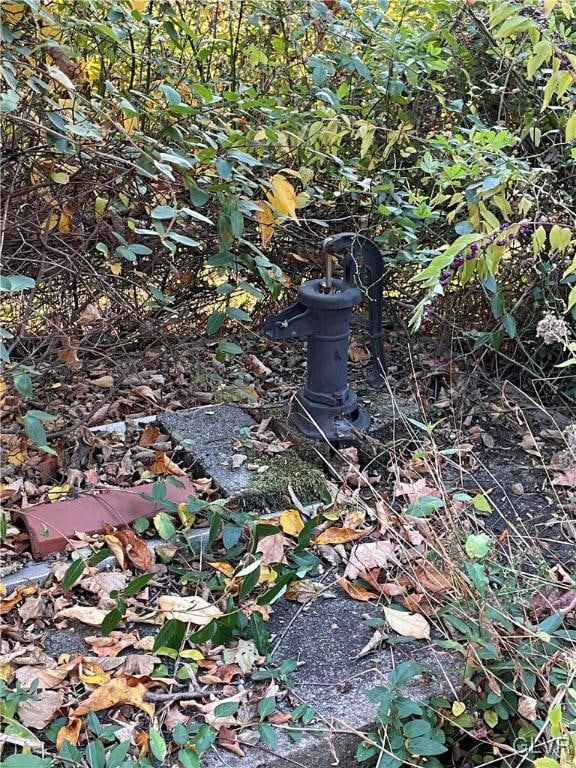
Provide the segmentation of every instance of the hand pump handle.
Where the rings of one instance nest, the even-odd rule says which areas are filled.
[[[323,252],[341,257],[344,263],[344,277],[346,282],[355,284],[367,295],[369,302],[369,334],[371,345],[373,368],[368,380],[371,386],[376,387],[382,386],[385,381],[387,369],[382,337],[383,295],[383,282],[384,268],[382,254],[374,242],[366,236],[351,232],[346,232],[324,239]]]

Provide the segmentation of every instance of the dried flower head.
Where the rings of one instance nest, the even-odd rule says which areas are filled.
[[[538,324],[536,333],[537,337],[542,339],[546,345],[558,343],[565,345],[569,343],[570,329],[565,320],[557,316],[550,312],[547,312]]]

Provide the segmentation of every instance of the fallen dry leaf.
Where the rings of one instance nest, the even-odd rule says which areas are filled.
[[[130,393],[130,394],[143,399],[149,399],[156,403],[157,400],[156,395],[149,385],[142,385],[133,388]]]
[[[64,694],[62,690],[54,691],[46,690],[38,693],[36,697],[32,700],[21,701],[18,707],[18,714],[20,722],[26,727],[39,730],[47,727],[63,704],[64,698]]]
[[[134,566],[140,570],[149,571],[153,565],[154,559],[152,552],[145,541],[136,532],[129,528],[125,528],[115,532],[116,537],[120,540],[128,558]]]
[[[273,237],[275,226],[275,217],[269,204],[261,200],[258,204],[259,208],[256,213],[256,219],[258,223],[261,239],[261,247],[265,249]]]
[[[419,614],[408,613],[385,607],[383,609],[385,617],[391,629],[403,636],[418,639],[430,639],[430,627],[428,622],[425,617]]]
[[[93,626],[100,626],[108,612],[109,611],[90,606],[81,606],[77,605],[59,610],[54,617],[58,619],[62,618],[75,619],[83,623]]]
[[[155,451],[155,459],[149,468],[150,471],[155,474],[166,474],[178,476],[185,476],[187,473],[168,457],[164,451]]]
[[[336,544],[342,544],[362,538],[369,533],[369,529],[359,531],[354,529],[346,528],[330,527],[317,536],[314,543],[317,545]]]
[[[114,386],[114,380],[112,376],[108,375],[104,375],[90,381],[91,384],[100,388],[110,388]]]
[[[77,352],[80,343],[69,336],[64,336],[62,339],[62,348],[57,355],[59,360],[65,363],[66,366],[73,370],[77,370],[82,367],[82,362],[78,357]]]
[[[57,734],[56,745],[58,752],[66,741],[75,746],[78,742],[81,730],[82,722],[81,718],[70,717],[67,724],[61,727]]]
[[[218,745],[232,752],[240,757],[244,757],[245,753],[241,748],[238,742],[237,733],[231,729],[225,726],[221,726],[218,733]]]
[[[552,480],[552,485],[557,485],[570,488],[576,488],[576,469],[571,469],[564,472],[560,472],[555,474]]]
[[[123,571],[126,567],[126,560],[123,546],[119,538],[114,534],[106,534],[103,538]]]
[[[422,588],[425,592],[430,592],[434,593],[447,591],[452,588],[452,584],[438,569],[435,565],[426,560],[417,563],[415,567],[414,578],[416,584]]]
[[[73,661],[53,668],[45,668],[29,665],[22,666],[15,670],[14,675],[24,689],[28,689],[36,679],[37,680],[39,689],[56,689],[67,677],[71,670],[77,666],[79,659]]]
[[[124,649],[131,646],[135,646],[141,642],[135,632],[126,633],[118,631],[112,631],[108,637],[96,636],[89,636],[85,638],[85,642],[92,647],[92,652],[97,656],[108,656],[115,657]],[[153,642],[153,637],[143,639],[149,644],[151,649]]]
[[[242,676],[242,670],[238,664],[222,664],[207,674],[199,677],[198,679],[202,684],[209,685],[221,685],[230,683],[235,676]]]
[[[412,482],[407,482],[397,481],[394,486],[394,496],[407,496],[410,502],[414,502],[424,496],[441,496],[440,491],[434,487],[428,485],[425,478],[420,478],[416,481]]]
[[[184,622],[202,626],[209,624],[213,619],[222,615],[222,611],[215,605],[209,603],[202,598],[197,596],[163,595],[158,598],[158,609],[165,619],[177,619]]]
[[[396,545],[390,541],[383,540],[381,541],[364,543],[356,545],[352,549],[348,563],[344,572],[344,576],[352,580],[376,568],[383,568],[397,561],[395,554]]]
[[[290,508],[283,511],[280,516],[280,525],[284,533],[293,537],[298,537],[304,526],[300,512],[296,509]]]
[[[86,700],[81,703],[74,712],[76,717],[91,712],[96,712],[120,704],[127,704],[140,709],[153,718],[154,712],[154,705],[143,700],[147,690],[145,685],[136,678],[128,675],[119,675],[93,691]]]
[[[264,379],[268,378],[272,374],[272,370],[262,363],[256,356],[252,354],[248,356],[249,367],[253,374],[259,378]]]
[[[288,586],[285,594],[287,599],[298,602],[302,604],[307,604],[318,598],[321,593],[326,591],[326,586],[320,582],[315,582],[309,579],[293,580]]]
[[[18,603],[22,602],[25,598],[35,594],[38,590],[38,586],[34,584],[27,586],[19,587],[7,597],[0,600],[0,615],[4,615],[10,612]]]
[[[101,686],[110,680],[110,675],[102,669],[102,668],[97,662],[86,660],[80,662],[78,671],[80,679],[85,685],[94,686]]]
[[[364,361],[370,359],[370,352],[362,345],[354,341],[349,347],[348,354],[349,360],[352,362],[357,362]]]
[[[536,720],[537,716],[537,701],[535,698],[528,696],[522,696],[518,702],[518,714],[527,720],[532,721]]]
[[[359,585],[354,584],[344,578],[338,578],[337,581],[338,585],[351,597],[355,600],[360,601],[368,601],[376,599],[379,596]]]
[[[139,441],[139,445],[143,447],[147,447],[157,441],[160,434],[160,429],[156,425],[152,424],[148,424],[143,431]]]
[[[96,306],[92,304],[88,304],[78,318],[78,323],[81,325],[90,325],[95,324],[102,320],[102,317],[99,310]]]
[[[360,651],[355,658],[355,660],[362,658],[370,654],[374,650],[380,646],[385,639],[389,636],[380,630],[376,630],[366,645]]]
[[[262,554],[261,563],[263,565],[286,562],[284,551],[284,547],[289,543],[282,533],[278,533],[263,537],[259,541],[257,547],[256,552]]]

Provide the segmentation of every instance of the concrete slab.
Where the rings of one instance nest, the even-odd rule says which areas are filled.
[[[237,468],[232,467],[232,457],[235,452],[232,442],[242,436],[242,430],[247,430],[256,423],[250,415],[236,406],[222,405],[202,407],[174,412],[167,412],[160,415],[158,420],[176,442],[193,455],[205,474],[213,478],[226,496],[234,496],[242,493],[248,488],[253,474],[243,465]]]
[[[289,503],[288,486],[292,487],[297,497],[305,504],[320,500],[324,487],[324,476],[318,468],[290,449],[275,455],[251,454],[249,429],[256,424],[253,418],[238,406],[226,405],[215,406],[211,405],[178,412],[168,412],[159,416],[158,420],[174,441],[191,454],[194,460],[193,472],[211,477],[226,497],[241,497],[245,506],[257,509],[272,508],[281,508],[283,502]],[[242,453],[247,457],[240,466],[234,467],[234,455]],[[245,439],[246,443],[239,448],[234,446],[235,441]]]
[[[203,759],[203,768],[290,768],[295,765],[307,768],[329,768],[337,764],[347,768],[355,764],[354,755],[360,739],[359,733],[368,731],[374,723],[377,708],[364,694],[376,685],[385,685],[388,674],[402,661],[415,660],[421,664],[426,674],[411,681],[403,694],[419,702],[435,694],[455,698],[455,690],[460,685],[457,673],[462,662],[455,655],[434,649],[433,644],[418,641],[392,646],[383,646],[382,650],[362,659],[355,659],[374,632],[364,622],[366,616],[382,616],[379,607],[354,601],[343,594],[335,599],[320,599],[306,607],[284,600],[278,602],[267,628],[278,635],[279,647],[275,657],[279,659],[297,659],[301,664],[293,674],[290,686],[291,693],[315,709],[319,716],[307,726],[317,734],[312,735],[308,731],[297,744],[281,728],[277,728],[279,743],[275,750],[259,747],[246,747],[248,754],[243,760],[222,751],[212,753]]]

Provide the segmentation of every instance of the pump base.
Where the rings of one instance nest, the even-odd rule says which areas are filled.
[[[337,447],[345,447],[358,439],[358,433],[366,430],[370,424],[371,419],[367,410],[358,406],[356,394],[352,390],[348,390],[347,397],[343,405],[328,405],[309,399],[306,395],[305,388],[301,388],[296,394],[294,398],[287,407],[289,421],[302,433],[309,438],[317,440],[325,440]]]

